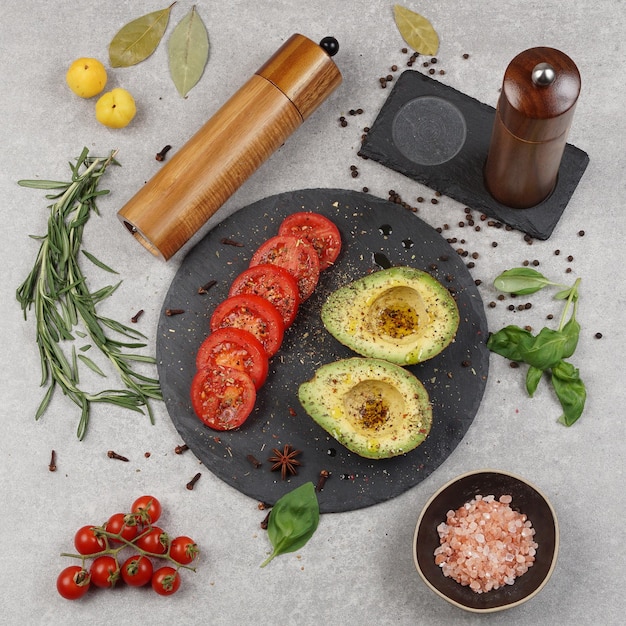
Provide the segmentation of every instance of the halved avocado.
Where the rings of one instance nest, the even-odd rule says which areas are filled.
[[[312,379],[300,385],[298,394],[300,402],[308,414],[335,439],[351,451],[363,457],[374,459],[388,458],[404,454],[414,449],[423,442],[430,430],[432,421],[432,410],[427,392],[420,381],[410,372],[397,365],[378,359],[355,357],[341,360],[321,366]]]
[[[399,365],[408,365],[418,363],[434,357],[447,347],[455,337],[459,323],[459,312],[456,302],[448,290],[432,276],[426,272],[411,267],[394,267],[370,274],[343,287],[332,293],[322,307],[321,316],[324,326],[336,339],[360,355],[388,360]]]

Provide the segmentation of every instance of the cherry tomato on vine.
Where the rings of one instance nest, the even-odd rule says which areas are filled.
[[[337,226],[329,219],[319,213],[309,212],[297,212],[286,217],[279,227],[278,235],[289,235],[303,238],[315,248],[320,260],[320,270],[327,269],[337,258],[341,250],[341,237]]]
[[[169,567],[162,567],[155,571],[152,577],[152,587],[156,593],[166,596],[174,594],[180,587],[181,581],[180,576],[176,569]]]
[[[263,297],[276,307],[281,314],[286,329],[294,322],[300,302],[300,297],[297,282],[288,270],[278,265],[267,263],[252,266],[240,273],[234,280],[227,295],[231,296],[244,293],[257,295]]]
[[[251,332],[261,343],[268,357],[274,355],[278,350],[282,342],[284,331],[284,323],[280,312],[268,301],[260,296],[249,294],[240,294],[227,298],[218,304],[213,313],[210,320],[210,328],[212,332],[224,327],[235,327]]]
[[[57,589],[59,594],[64,598],[70,600],[75,600],[80,598],[86,594],[90,586],[90,580],[89,573],[80,566],[76,565],[72,565],[67,567],[61,571],[57,579]]]
[[[169,537],[160,527],[153,526],[150,530],[143,533],[136,539],[135,544],[140,549],[153,554],[165,554],[167,551],[169,543]]]
[[[147,584],[151,580],[153,572],[153,565],[151,561],[148,557],[137,554],[128,558],[123,564],[121,568],[121,576],[125,583],[131,586],[142,586]]]
[[[171,541],[169,554],[178,564],[187,565],[193,561],[197,556],[199,551],[196,543],[190,538],[186,536],[178,536]]]
[[[269,364],[267,355],[262,345],[255,336],[248,331],[232,327],[224,327],[210,333],[200,346],[196,356],[196,366],[198,370],[215,365],[230,367],[247,373],[252,379],[256,389],[260,389],[267,377]]]
[[[120,535],[124,540],[131,541],[137,536],[139,528],[136,524],[130,525],[126,522],[126,515],[123,513],[116,513],[109,518],[104,527],[107,532]],[[109,542],[121,543],[116,539],[108,538]]]
[[[119,565],[116,559],[109,555],[103,555],[93,560],[90,568],[90,572],[91,583],[100,588],[109,588],[114,587],[120,577],[120,570]]]
[[[107,548],[107,542],[105,538],[101,536],[99,538],[96,534],[97,528],[91,524],[80,528],[76,533],[74,539],[74,544],[78,553],[82,555],[91,555],[102,551]]]
[[[145,524],[156,523],[161,516],[162,508],[159,500],[152,496],[148,495],[143,495],[134,502],[131,508],[131,512],[138,515],[142,523]]]
[[[304,238],[287,235],[277,235],[266,240],[254,253],[250,262],[250,266],[268,263],[278,265],[288,270],[297,281],[301,302],[311,296],[319,280],[320,264],[318,253]]]

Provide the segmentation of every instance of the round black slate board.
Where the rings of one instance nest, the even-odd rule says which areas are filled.
[[[470,427],[482,399],[488,373],[487,326],[482,301],[473,280],[459,256],[435,230],[401,206],[360,192],[334,189],[311,189],[280,194],[257,202],[232,214],[208,233],[185,257],[166,295],[158,328],[157,347],[158,370],[167,408],[182,439],[209,470],[242,493],[269,504],[305,481],[317,482],[320,470],[326,469],[332,474],[319,494],[321,512],[338,512],[362,508],[391,499],[424,480],[452,453]],[[323,327],[318,312],[330,292],[375,270],[386,260],[393,265],[406,265],[428,271],[455,293],[462,318],[455,342],[433,360],[408,368],[424,383],[433,404],[433,427],[425,442],[411,453],[390,459],[374,461],[354,455],[334,440],[305,413],[297,399],[298,384],[312,377],[318,366],[356,354],[336,341]],[[233,278],[247,267],[252,254],[263,241],[276,234],[283,217],[301,210],[320,212],[334,221],[342,234],[343,250],[335,265],[322,273],[316,293],[300,307],[295,323],[287,330],[280,350],[271,360],[269,377],[258,394],[255,410],[239,431],[216,432],[203,425],[192,411],[188,392],[195,369],[195,353],[208,332],[209,318],[215,306],[226,297]],[[288,443],[301,451],[299,473],[284,482],[268,461],[272,448],[281,448]],[[205,295],[198,295],[198,288],[213,279],[218,283]],[[184,309],[184,315],[166,316],[165,309]],[[223,242],[224,238],[244,244],[240,248]],[[258,469],[250,462],[249,454],[262,463]]]

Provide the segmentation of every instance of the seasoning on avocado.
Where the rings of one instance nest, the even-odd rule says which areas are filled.
[[[448,290],[427,272],[408,267],[392,267],[368,275],[333,292],[322,307],[321,317],[325,327],[336,339],[362,356],[384,359],[402,366],[422,362],[435,356],[448,346],[455,336],[460,320],[456,302]]]
[[[310,417],[340,443],[359,456],[374,459],[388,458],[401,455],[412,450],[422,443],[430,431],[432,420],[432,410],[427,392],[420,381],[411,373],[398,365],[379,359],[354,357],[327,364],[319,368],[312,379],[300,385],[298,393],[300,402]]]

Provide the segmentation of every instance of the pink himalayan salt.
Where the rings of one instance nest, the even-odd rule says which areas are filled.
[[[441,545],[434,550],[435,561],[442,569],[444,575],[452,578],[462,585],[469,586],[475,593],[482,593],[507,585],[512,585],[517,577],[525,573],[535,560],[537,545],[533,540],[535,531],[525,515],[515,512],[509,505],[512,501],[511,495],[502,495],[497,501],[493,495],[483,497],[479,495],[455,511],[447,511],[446,520],[437,527]]]

